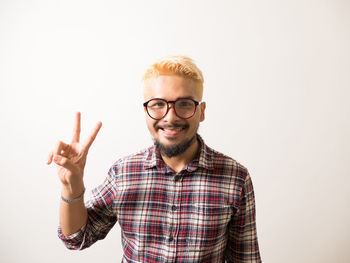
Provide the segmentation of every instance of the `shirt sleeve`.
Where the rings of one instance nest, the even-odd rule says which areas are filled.
[[[255,199],[253,187],[250,175],[247,173],[244,184],[241,194],[240,204],[238,209],[232,219],[229,225],[228,242],[227,247],[225,253],[226,262],[245,262],[256,263],[261,261],[257,237],[256,224]]]
[[[117,213],[113,206],[113,200],[115,199],[116,185],[112,170],[110,170],[106,179],[101,185],[92,190],[92,196],[85,204],[88,214],[88,218],[86,224],[77,232],[67,237],[63,235],[60,226],[58,229],[58,235],[68,249],[81,250],[90,246],[97,241],[105,238],[108,233],[117,221]]]

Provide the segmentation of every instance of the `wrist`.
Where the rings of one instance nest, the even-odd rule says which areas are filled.
[[[82,193],[78,196],[72,199],[66,199],[62,194],[61,196],[61,200],[67,203],[71,203],[76,202],[83,199],[85,191],[85,188]]]
[[[79,197],[84,194],[85,190],[85,187],[83,183],[75,186],[69,185],[63,185],[61,195],[63,198],[68,200],[75,199]]]

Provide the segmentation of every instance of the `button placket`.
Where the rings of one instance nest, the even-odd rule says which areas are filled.
[[[168,242],[170,250],[172,255],[171,258],[176,258],[176,249],[177,237],[179,229],[180,219],[179,211],[180,205],[179,203],[181,195],[181,187],[182,183],[181,181],[182,177],[181,174],[177,174],[173,176],[171,186],[173,195],[172,196],[172,203],[171,203],[169,208],[169,212],[171,219],[171,231],[168,238]]]

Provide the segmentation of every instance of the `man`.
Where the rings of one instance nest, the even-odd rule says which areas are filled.
[[[108,175],[103,184],[93,190],[93,196],[85,205],[83,200],[84,190],[83,172],[88,151],[102,124],[98,122],[91,135],[81,144],[80,139],[80,113],[77,112],[72,142],[68,144],[59,142],[50,154],[48,163],[55,162],[58,166],[58,175],[62,185],[62,200],[60,206],[60,219],[59,236],[69,249],[83,249],[104,238],[118,220],[121,228],[123,249],[123,262],[261,262],[256,234],[254,193],[252,183],[247,169],[231,158],[215,151],[208,147],[197,133],[199,125],[205,118],[206,102],[201,102],[203,93],[203,75],[190,58],[182,56],[162,58],[153,64],[144,74],[144,109],[148,128],[154,140],[154,145],[138,153],[118,160],[110,169]]]

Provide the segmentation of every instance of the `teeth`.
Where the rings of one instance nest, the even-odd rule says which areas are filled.
[[[170,129],[164,129],[164,131],[169,132],[177,132],[180,130]]]
[[[164,128],[164,131],[180,131],[183,129],[181,128],[174,128],[170,129],[168,128]]]

